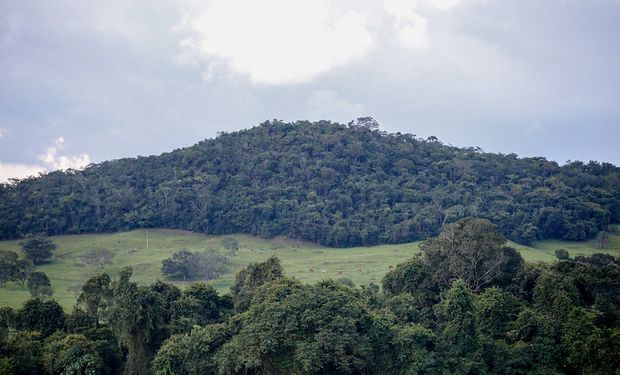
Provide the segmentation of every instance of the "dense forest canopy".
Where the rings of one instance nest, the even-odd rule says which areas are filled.
[[[459,148],[443,144],[433,137],[424,140],[410,134],[389,134],[379,130],[372,119],[360,119],[355,123],[344,125],[325,121],[288,123],[271,120],[248,130],[223,134],[193,146],[157,156],[122,159],[92,165],[82,171],[53,172],[43,176],[0,185],[0,239],[18,238],[30,233],[62,234],[117,231],[147,227],[180,228],[212,234],[247,233],[268,237],[284,235],[336,247],[409,242],[437,235],[445,224],[470,216],[490,219],[510,239],[526,244],[545,238],[580,240],[591,238],[611,224],[620,222],[620,169],[612,164],[572,162],[562,166],[542,158],[520,158],[513,154],[484,153],[475,148]]]

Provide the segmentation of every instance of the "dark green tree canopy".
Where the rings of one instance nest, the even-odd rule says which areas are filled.
[[[437,282],[443,285],[449,285],[455,280],[459,279],[465,282],[473,291],[477,292],[496,283],[509,281],[519,270],[523,265],[523,260],[518,252],[513,249],[505,247],[506,239],[500,232],[498,227],[487,220],[475,218],[468,218],[446,226],[442,231],[439,236],[423,242],[420,247],[424,255],[424,259]]]
[[[175,252],[171,258],[164,259],[162,262],[162,273],[174,279],[187,280],[209,280],[217,278],[224,270],[229,261],[225,256],[212,252],[208,253],[202,252],[192,252],[185,250]]]
[[[44,236],[40,235],[28,235],[22,245],[22,249],[28,258],[35,264],[39,264],[44,261],[52,257],[53,252],[58,246],[50,239]]]
[[[25,302],[22,308],[17,311],[15,317],[15,322],[16,328],[23,330],[38,331],[44,336],[48,336],[58,330],[64,329],[65,323],[65,314],[59,303],[53,300],[43,300],[39,298],[34,298]]]
[[[33,272],[28,276],[27,283],[28,289],[30,293],[33,297],[38,297],[51,296],[53,293],[50,280],[46,274],[42,272]]]
[[[283,277],[283,270],[277,257],[273,256],[264,262],[258,263],[253,263],[241,269],[236,275],[234,284],[231,287],[231,289],[234,306],[237,311],[243,311],[248,308],[253,297],[255,291],[262,285],[273,281]]]

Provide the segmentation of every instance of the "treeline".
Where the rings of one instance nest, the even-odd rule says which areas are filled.
[[[516,250],[504,246],[506,241],[495,226],[482,219],[466,219],[445,227],[439,236],[423,243],[422,253],[385,275],[382,292],[377,285],[349,287],[350,282],[326,280],[309,286],[285,276],[277,258],[249,265],[238,273],[229,294],[221,296],[206,284],[196,284],[183,291],[162,282],[140,287],[131,281],[131,269],[124,269],[114,281],[105,273],[92,278],[84,285],[75,309],[68,317],[54,300],[31,299],[16,311],[6,307],[0,309],[0,374],[17,374],[283,374],[616,374],[620,367],[620,260],[606,255],[560,260],[553,264],[525,264]]]
[[[611,224],[620,222],[620,169],[608,163],[574,162],[561,166],[541,158],[519,158],[515,155],[485,153],[473,148],[459,148],[442,144],[434,137],[424,140],[410,134],[390,134],[377,130],[376,122],[368,118],[346,125],[324,122],[266,122],[255,128],[228,134],[162,155],[110,161],[90,166],[82,171],[57,172],[0,186],[0,239],[16,238],[31,233],[60,234],[119,231],[147,227],[177,228],[212,234],[247,233],[268,237],[283,235],[335,247],[409,242],[437,235],[444,225],[471,216],[489,219],[510,239],[526,245],[543,238],[582,240],[591,238]]]

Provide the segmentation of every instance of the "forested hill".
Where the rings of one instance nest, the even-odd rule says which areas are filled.
[[[444,224],[469,216],[487,218],[498,225],[508,238],[526,244],[541,238],[580,240],[592,237],[611,224],[620,222],[620,169],[611,164],[573,162],[563,166],[540,158],[519,158],[515,155],[485,153],[473,148],[458,148],[442,144],[434,137],[424,140],[409,134],[390,134],[377,130],[372,120],[361,119],[355,124],[343,125],[327,122],[266,122],[252,129],[227,134],[158,156],[114,160],[91,166],[82,171],[57,172],[0,186],[0,238],[5,239],[41,232],[51,235],[90,232],[109,232],[145,227],[179,228],[214,234],[240,232],[269,236],[283,235],[337,247],[414,241],[436,235]]]

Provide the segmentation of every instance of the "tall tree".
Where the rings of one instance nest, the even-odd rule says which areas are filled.
[[[42,272],[32,272],[27,279],[27,283],[28,289],[32,297],[50,297],[53,293],[50,280],[46,274]]]
[[[241,269],[236,275],[234,284],[231,286],[231,290],[235,309],[238,311],[245,311],[249,306],[255,291],[262,285],[283,277],[283,270],[277,257],[273,256],[264,262],[258,263],[253,263]]]
[[[524,263],[521,256],[513,249],[504,246],[506,239],[500,232],[498,227],[487,220],[475,218],[467,218],[445,227],[438,237],[432,238],[424,242],[420,247],[429,266],[433,271],[435,279],[444,286],[450,285],[453,281],[459,279],[466,283],[475,292],[479,292],[484,288],[499,282],[505,282],[515,276]]]
[[[22,245],[22,249],[28,258],[35,264],[39,264],[48,259],[52,257],[53,253],[57,246],[52,240],[44,236],[40,235],[28,235]]]
[[[163,329],[163,317],[165,313],[162,299],[159,294],[147,287],[139,287],[130,280],[132,272],[132,268],[124,268],[114,283],[114,300],[112,308],[110,322],[117,336],[122,343],[127,346],[127,354],[125,374],[130,375],[141,375],[149,373],[149,364],[155,352],[157,344],[156,340],[159,336],[159,331]]]
[[[475,373],[477,368],[480,366],[479,357],[481,349],[477,316],[474,300],[474,296],[465,282],[461,280],[455,280],[447,293],[443,305],[443,311],[445,315],[445,321],[440,338],[440,343],[445,355],[446,362],[450,373],[455,373],[464,374]]]

